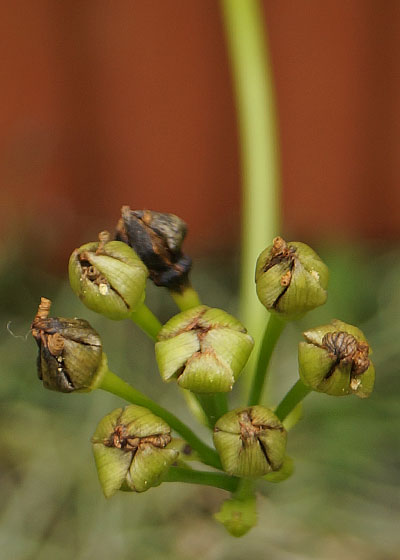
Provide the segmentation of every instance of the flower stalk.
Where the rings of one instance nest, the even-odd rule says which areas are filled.
[[[191,285],[187,285],[180,292],[176,291],[170,291],[170,295],[180,310],[181,311],[185,311],[202,304],[199,296],[197,292]]]
[[[230,58],[235,91],[240,145],[240,154],[242,173],[242,215],[240,315],[249,332],[258,335],[262,330],[265,315],[254,292],[252,272],[257,256],[263,248],[265,240],[274,237],[280,229],[280,208],[279,199],[280,169],[276,109],[272,70],[269,57],[267,38],[260,2],[256,0],[221,0],[221,7],[225,29],[228,53]]]
[[[313,390],[309,387],[306,387],[301,380],[298,380],[288,392],[279,404],[275,411],[276,416],[282,421],[291,413],[294,408]]]
[[[272,314],[270,316],[262,339],[255,371],[250,391],[248,402],[249,406],[261,403],[270,361],[274,350],[281,334],[286,324],[286,322],[276,315]]]
[[[183,482],[187,483],[211,486],[231,492],[235,492],[241,479],[223,473],[203,471],[201,471],[179,467],[171,467],[166,474],[163,479],[164,482]]]
[[[142,331],[146,333],[151,339],[155,341],[157,340],[157,336],[162,327],[162,324],[149,308],[144,303],[136,310],[131,312],[129,317],[136,325],[140,327]]]
[[[218,419],[228,411],[228,405],[227,398],[225,393],[205,394],[199,393],[195,395],[207,418],[208,422],[208,426],[213,429]]]

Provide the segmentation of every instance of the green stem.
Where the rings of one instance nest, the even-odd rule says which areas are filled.
[[[240,480],[239,478],[220,473],[201,471],[176,467],[171,467],[163,479],[164,482],[184,482],[188,483],[212,486],[226,490],[230,492],[235,492]]]
[[[249,405],[256,405],[260,403],[267,375],[268,368],[273,351],[280,336],[286,324],[287,323],[274,314],[271,314],[269,320],[265,329],[264,334],[259,351],[258,359],[255,372],[253,379],[248,402]]]
[[[199,423],[205,426],[210,427],[208,419],[205,412],[197,398],[195,394],[190,391],[186,389],[180,388],[180,391],[184,398],[187,406],[192,414],[196,419]]]
[[[161,418],[166,421],[171,428],[181,435],[184,440],[196,451],[203,462],[208,465],[216,468],[221,469],[221,464],[217,452],[200,440],[195,433],[174,415],[135,389],[116,375],[110,371],[107,371],[99,386],[99,388],[114,394],[133,404],[145,407]]]
[[[213,394],[196,394],[196,397],[207,417],[208,421],[208,425],[212,430],[215,424],[218,419],[228,411],[228,405],[227,400],[226,393],[215,393]]]
[[[282,422],[296,406],[312,391],[312,389],[304,385],[301,380],[298,380],[282,400],[278,406],[275,411],[276,415]]]
[[[247,478],[242,478],[239,483],[235,492],[234,497],[235,498],[239,500],[244,500],[253,495],[254,493],[255,481]]]
[[[221,5],[235,88],[240,142],[240,151],[243,182],[241,280],[241,318],[251,334],[257,336],[262,330],[266,312],[258,302],[254,287],[254,271],[256,259],[259,254],[278,232],[280,227],[279,179],[279,160],[275,103],[272,73],[269,59],[266,32],[263,25],[264,17],[259,0],[221,0]]]
[[[182,292],[178,292],[170,290],[170,294],[173,299],[180,310],[181,311],[185,311],[194,307],[201,305],[201,302],[197,291],[190,285],[184,288]]]
[[[160,322],[150,309],[143,303],[137,310],[132,312],[129,318],[138,325],[148,336],[154,340],[157,340],[157,335],[162,326]]]

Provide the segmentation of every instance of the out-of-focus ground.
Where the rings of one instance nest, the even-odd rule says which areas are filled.
[[[400,490],[399,481],[400,451],[399,361],[400,317],[400,253],[375,247],[321,247],[317,248],[332,270],[328,303],[286,329],[273,360],[269,404],[275,404],[297,378],[296,347],[303,329],[337,318],[357,324],[364,330],[374,350],[377,378],[375,391],[368,401],[353,397],[335,398],[313,393],[305,400],[303,420],[289,433],[288,453],[294,458],[296,470],[292,478],[280,484],[265,484],[259,489],[259,525],[241,540],[233,539],[211,517],[225,497],[224,491],[168,482],[141,495],[120,493],[107,502],[101,494],[89,441],[99,419],[122,402],[100,390],[90,394],[64,395],[44,390],[36,376],[36,345],[28,333],[41,294],[53,299],[53,314],[87,318],[102,336],[111,369],[188,421],[192,420],[175,386],[162,384],[157,371],[151,342],[130,322],[112,322],[87,310],[75,297],[64,280],[44,273],[13,250],[3,251],[0,263],[0,291],[6,298],[0,314],[0,548],[2,558],[20,560],[67,560],[157,558],[168,560],[241,560],[245,558],[283,560],[397,560],[399,547]],[[196,261],[192,280],[207,303],[237,313],[237,263],[228,258]],[[165,321],[175,310],[166,292],[148,286],[148,305]],[[234,390],[236,402],[240,392],[240,384]]]

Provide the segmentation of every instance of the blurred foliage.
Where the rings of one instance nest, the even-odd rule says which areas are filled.
[[[399,469],[400,379],[398,372],[400,357],[400,254],[371,247],[322,248],[319,252],[332,270],[328,303],[286,329],[273,359],[269,404],[276,403],[297,378],[296,346],[304,329],[338,318],[362,327],[373,348],[378,380],[371,399],[333,398],[313,393],[304,401],[303,418],[290,433],[288,451],[295,461],[295,475],[283,483],[260,485],[259,525],[244,538],[235,541],[211,518],[225,496],[224,491],[168,482],[142,495],[120,493],[108,502],[102,496],[88,442],[99,419],[121,403],[117,398],[99,391],[89,395],[64,395],[44,390],[36,376],[36,347],[28,332],[41,294],[53,300],[52,314],[87,318],[103,338],[111,369],[195,426],[176,387],[162,384],[157,372],[151,343],[131,322],[110,322],[81,306],[65,282],[37,270],[32,262],[5,250],[0,261],[0,287],[2,296],[0,342],[0,450],[0,548],[3,557],[19,560],[107,559],[111,556],[120,560],[135,558],[237,560],[247,557],[281,560],[297,559],[388,560],[398,558],[400,505]],[[193,281],[206,303],[237,314],[237,264],[233,258],[195,261]],[[149,305],[163,322],[176,311],[165,290],[148,286]]]

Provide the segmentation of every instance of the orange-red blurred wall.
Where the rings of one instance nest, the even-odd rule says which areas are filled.
[[[189,247],[200,250],[228,246],[238,240],[240,213],[240,173],[234,100],[219,6],[217,0],[59,0],[18,0],[0,4],[1,69],[0,108],[0,233],[9,236],[17,219],[23,220],[27,230],[39,239],[43,228],[50,227],[53,246],[72,247],[84,241],[92,225],[113,228],[122,204],[178,213],[190,224]],[[315,238],[340,232],[340,236],[399,238],[400,227],[400,1],[352,0],[341,2],[335,0],[263,1],[277,94],[282,162],[284,228],[296,237]]]

